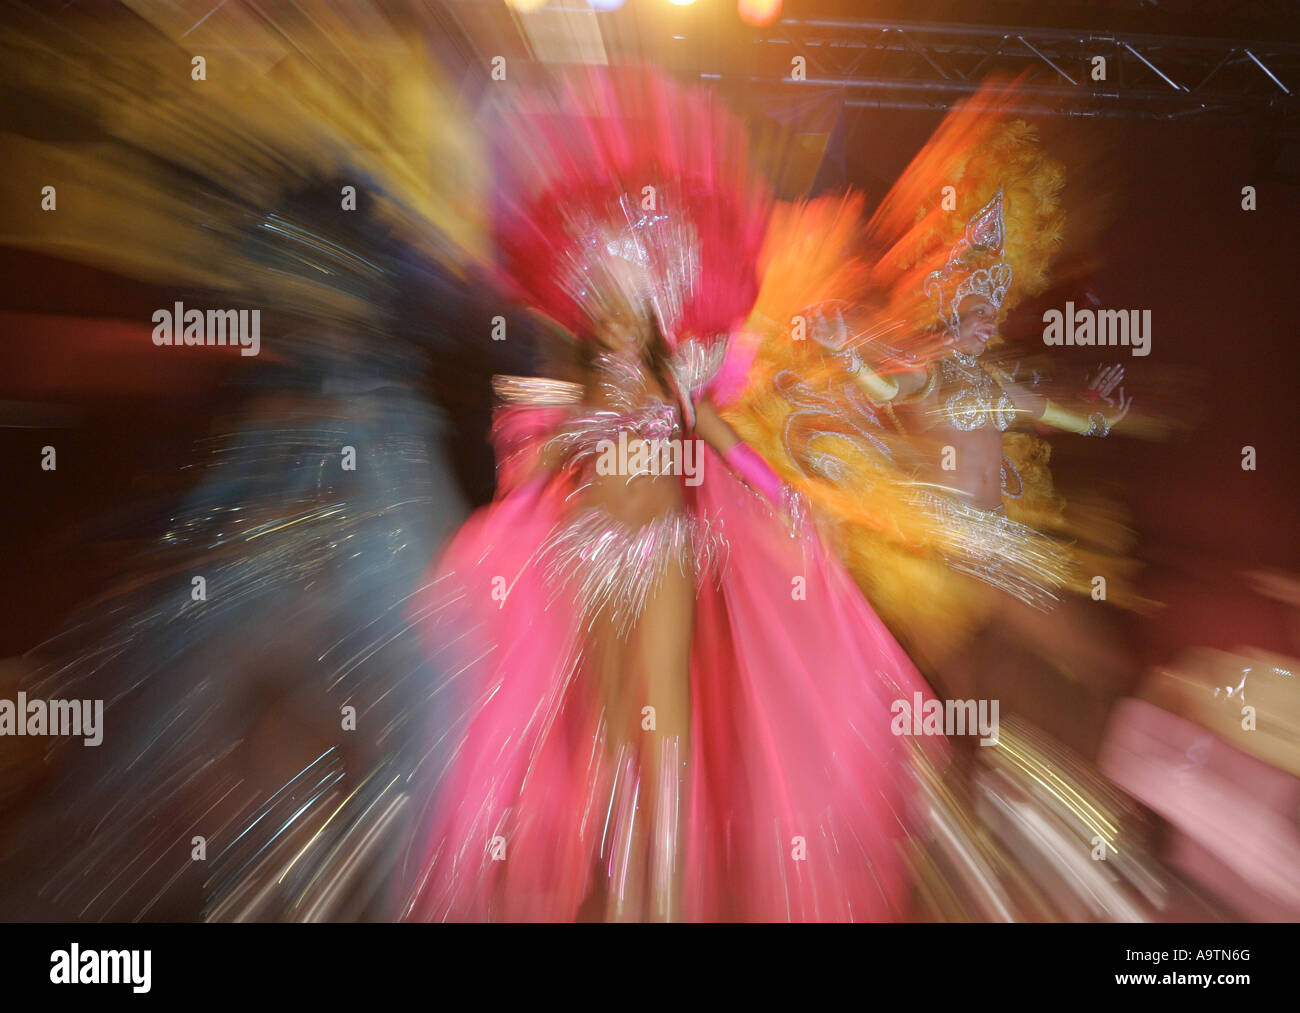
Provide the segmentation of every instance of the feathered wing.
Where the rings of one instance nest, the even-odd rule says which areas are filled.
[[[1029,125],[1007,117],[1014,112],[1014,87],[994,83],[972,102],[953,111],[868,219],[860,195],[828,196],[776,208],[765,240],[759,297],[745,329],[756,335],[758,351],[745,388],[725,409],[729,422],[787,478],[808,494],[830,524],[841,555],[874,606],[904,641],[942,654],[980,620],[989,603],[951,565],[963,537],[950,520],[916,506],[919,464],[936,449],[908,427],[906,398],[876,400],[851,374],[855,354],[885,377],[895,370],[925,368],[944,350],[935,337],[941,307],[926,279],[944,268],[971,218],[1001,192],[1006,233],[1001,256],[1016,278],[1004,306],[1043,289],[1064,222],[1059,200],[1064,169],[1041,150]],[[1050,446],[1035,433],[1005,433],[1003,445],[1008,517],[1044,533],[1068,535],[1063,502],[1051,483]],[[1081,574],[1099,571],[1081,564],[1088,556],[1040,536],[1024,552],[1052,561],[1053,583],[1085,590]],[[856,321],[843,344],[829,347],[816,334],[818,316],[839,311]]]
[[[502,273],[526,300],[576,334],[583,334],[595,317],[613,307],[650,301],[670,345],[693,339],[709,341],[728,334],[750,309],[757,287],[755,268],[771,202],[767,186],[751,167],[744,124],[708,89],[685,87],[651,68],[585,68],[511,93],[491,110],[494,162],[501,178],[495,217]]]
[[[852,306],[870,298],[870,265],[855,252],[863,224],[863,197],[849,194],[778,206],[765,240],[761,293],[745,329],[758,337],[758,350],[743,392],[723,409],[728,421],[785,478],[810,498],[840,556],[881,617],[907,642],[957,634],[967,623],[946,592],[954,582],[938,551],[942,532],[912,501],[916,455],[924,450],[905,433],[890,405],[872,401],[847,372],[842,361],[814,338],[815,313],[831,305]],[[879,340],[906,336],[900,325],[880,328]]]

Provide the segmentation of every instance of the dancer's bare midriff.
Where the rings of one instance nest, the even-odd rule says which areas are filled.
[[[993,427],[964,432],[948,425],[938,425],[929,434],[934,444],[934,453],[927,462],[925,480],[959,494],[972,505],[985,509],[996,509],[1002,505],[1002,482],[1001,471],[1003,434]]]

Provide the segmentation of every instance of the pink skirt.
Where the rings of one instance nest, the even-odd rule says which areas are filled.
[[[713,570],[699,581],[691,659],[691,751],[686,768],[683,850],[684,916],[699,921],[884,921],[904,916],[908,896],[909,740],[891,731],[892,703],[931,693],[908,658],[807,522],[796,526],[732,475],[718,456],[706,450],[702,484],[685,490],[689,513],[726,545]],[[565,594],[543,549],[574,512],[571,486],[561,479],[537,478],[511,491],[470,519],[435,565],[417,609],[429,649],[458,659],[442,695],[448,720],[434,733],[445,759],[402,913],[417,920],[573,921],[597,882],[614,775],[599,743],[602,715],[581,667],[585,628],[579,594]]]

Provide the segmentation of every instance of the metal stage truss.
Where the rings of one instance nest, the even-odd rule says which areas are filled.
[[[1024,92],[1031,104],[1025,111],[1047,115],[1121,117],[1261,127],[1290,134],[1300,133],[1297,94],[1300,90],[1300,46],[1290,43],[1118,33],[1099,31],[828,18],[782,20],[757,35],[749,73],[707,69],[700,76],[730,84],[773,85],[779,71],[783,88],[826,87],[843,88],[849,107],[943,109],[976,90],[981,79],[994,71],[1025,76]],[[806,81],[791,80],[790,69],[795,56],[804,56]],[[1105,80],[1093,79],[1097,58],[1104,59]]]

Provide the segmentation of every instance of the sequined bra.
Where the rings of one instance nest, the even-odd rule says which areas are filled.
[[[1004,432],[1014,423],[1017,413],[1014,403],[997,382],[975,358],[954,350],[950,356],[939,361],[939,378],[942,389],[948,392],[943,404],[943,413],[950,424],[957,430],[970,431],[991,427]]]
[[[601,451],[608,441],[617,439],[620,433],[627,433],[628,438],[654,442],[678,439],[682,436],[679,407],[655,395],[647,395],[648,384],[642,365],[634,359],[609,353],[600,353],[593,364],[598,376],[597,389],[602,407],[586,407],[565,421],[549,442],[571,466],[578,466]]]
[[[618,635],[626,638],[669,573],[690,574],[697,583],[719,575],[729,548],[720,526],[708,517],[674,508],[636,527],[615,518],[598,506],[580,506],[558,522],[541,546],[536,557],[546,575],[552,601],[576,602],[589,625],[603,615]],[[639,360],[603,352],[594,361],[599,407],[583,404],[581,387],[533,378],[497,378],[497,393],[514,404],[536,402],[539,394],[550,407],[563,402],[573,410],[548,441],[570,468],[582,470],[623,432],[631,439],[651,441],[679,439],[683,432],[680,407],[648,392],[645,370]],[[678,389],[693,392],[716,372],[723,352],[684,345],[669,365]]]

